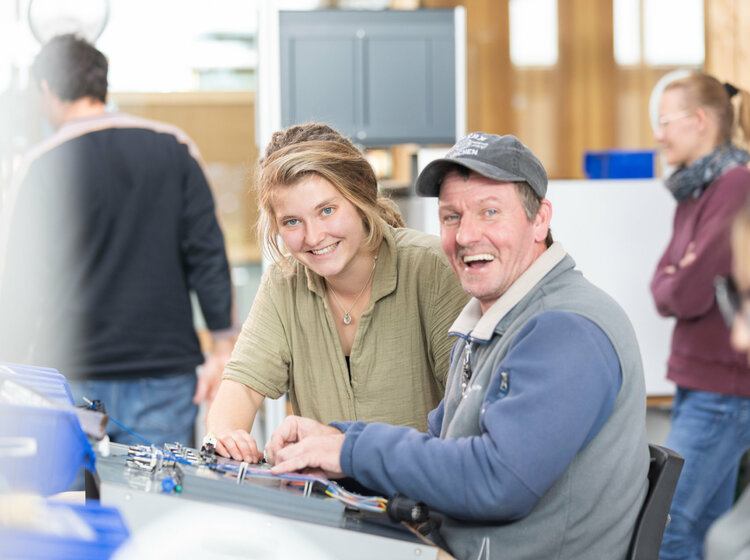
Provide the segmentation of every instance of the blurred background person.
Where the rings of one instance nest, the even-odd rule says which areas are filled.
[[[658,312],[664,316],[676,318],[667,375],[677,385],[672,414],[672,423],[665,445],[685,457],[685,462],[671,507],[671,521],[665,531],[660,554],[661,559],[702,559],[703,541],[707,528],[720,515],[729,509],[733,501],[741,456],[750,445],[750,432],[747,428],[747,411],[750,406],[750,370],[746,357],[730,346],[728,332],[714,297],[713,280],[716,275],[729,275],[731,256],[729,235],[731,220],[750,192],[749,154],[732,144],[733,109],[727,87],[711,76],[699,72],[667,84],[661,98],[656,136],[666,162],[677,169],[665,182],[678,203],[674,218],[672,237],[658,264],[651,283],[651,289]]]
[[[732,229],[732,277],[719,277],[716,281],[716,296],[719,307],[731,332],[731,343],[734,349],[746,355],[750,362],[750,202],[747,202],[735,220]],[[705,544],[705,560],[750,560],[750,489],[746,489],[734,507],[715,522],[708,531]],[[743,411],[745,432],[750,431],[750,406],[745,406]]]
[[[361,152],[346,138],[326,125],[312,123],[292,127],[275,133],[261,161],[256,183],[261,210],[258,232],[275,262],[265,274],[207,419],[208,429],[217,436],[219,453],[254,462],[263,456],[249,433],[263,398],[277,398],[289,391],[293,413],[320,421],[349,420],[382,421],[427,430],[427,414],[442,400],[452,342],[447,330],[468,300],[442,251],[438,237],[407,229],[395,204],[380,194],[373,168]]]
[[[0,240],[0,359],[52,367],[67,376],[77,405],[85,398],[101,400],[110,416],[126,428],[110,423],[107,431],[114,442],[142,443],[129,429],[158,445],[174,441],[191,444],[198,402],[214,394],[233,343],[232,292],[223,238],[197,148],[182,131],[169,125],[106,111],[108,60],[93,45],[73,35],[62,35],[47,42],[33,61],[32,72],[41,91],[42,111],[57,132],[28,153],[16,173],[4,210]],[[205,362],[193,324],[190,290],[196,291],[206,322],[214,337],[213,350],[198,381],[195,368]]]

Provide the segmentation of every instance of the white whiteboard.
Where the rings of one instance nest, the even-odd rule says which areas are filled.
[[[611,295],[626,311],[635,329],[643,358],[647,394],[651,396],[674,394],[674,384],[665,378],[674,319],[664,319],[657,314],[649,289],[650,280],[657,263],[670,238],[675,202],[659,179],[642,180],[604,180],[550,181],[547,197],[551,202],[553,214],[551,224],[554,237],[576,261],[578,267],[588,279]],[[399,202],[410,227],[439,235],[436,198],[411,197]]]
[[[670,395],[674,393],[674,384],[665,377],[674,320],[661,317],[656,311],[650,291],[649,284],[657,263],[671,236],[672,220],[676,203],[660,179],[635,180],[551,181],[546,195],[552,205],[553,215],[551,223],[553,235],[576,261],[578,267],[588,279],[611,295],[626,311],[635,329],[642,355],[648,395]]]

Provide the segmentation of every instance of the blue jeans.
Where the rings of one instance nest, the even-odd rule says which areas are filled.
[[[189,373],[155,377],[147,377],[122,380],[71,381],[69,385],[76,405],[83,404],[83,396],[92,401],[98,399],[103,403],[109,416],[136,434],[158,446],[168,443],[180,442],[184,445],[193,445],[194,427],[198,409],[192,402],[197,382],[196,372]],[[129,445],[144,444],[143,440],[130,433],[110,420],[107,426],[107,433],[113,442]]]
[[[659,556],[660,560],[698,560],[703,558],[703,541],[708,528],[716,518],[730,509],[734,498],[741,456],[750,446],[750,398],[746,398],[678,388],[674,401],[671,429],[665,445],[682,455],[685,461],[675,492],[670,512],[671,520],[665,531]]]

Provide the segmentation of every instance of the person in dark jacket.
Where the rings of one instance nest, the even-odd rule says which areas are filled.
[[[667,85],[660,101],[657,135],[665,161],[677,169],[665,182],[678,203],[674,217],[673,234],[653,276],[651,290],[659,314],[676,319],[667,367],[667,377],[677,385],[672,414],[672,423],[665,445],[684,457],[685,461],[670,510],[671,521],[665,530],[660,553],[660,559],[696,560],[703,557],[703,541],[708,526],[730,507],[734,498],[740,456],[750,447],[750,431],[747,426],[750,409],[750,370],[745,356],[731,347],[728,332],[715,299],[713,281],[717,275],[728,276],[731,265],[730,232],[731,220],[750,194],[750,154],[732,144],[733,109],[727,87],[710,75],[695,73]]]
[[[69,34],[51,39],[38,54],[31,69],[41,91],[42,109],[56,133],[28,152],[16,171],[3,205],[0,231],[0,360],[54,367],[68,377],[76,401],[101,399],[111,417],[154,444],[178,441],[186,445],[192,441],[198,402],[214,394],[233,343],[232,292],[223,236],[216,217],[214,203],[197,148],[185,134],[174,126],[106,111],[108,61],[103,54],[87,41]],[[214,342],[211,356],[205,360],[194,327],[190,291],[194,290]],[[142,441],[112,422],[107,430],[114,441],[131,444]],[[197,379],[196,368],[203,364],[201,375]]]

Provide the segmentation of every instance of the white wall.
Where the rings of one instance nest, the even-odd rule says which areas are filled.
[[[649,288],[650,280],[657,263],[670,238],[675,202],[660,180],[637,180],[551,181],[548,190],[548,197],[553,207],[552,230],[554,236],[573,257],[579,268],[587,278],[610,294],[625,309],[635,328],[643,358],[647,392],[650,396],[672,394],[675,386],[664,378],[674,320],[661,318],[656,312]]]

